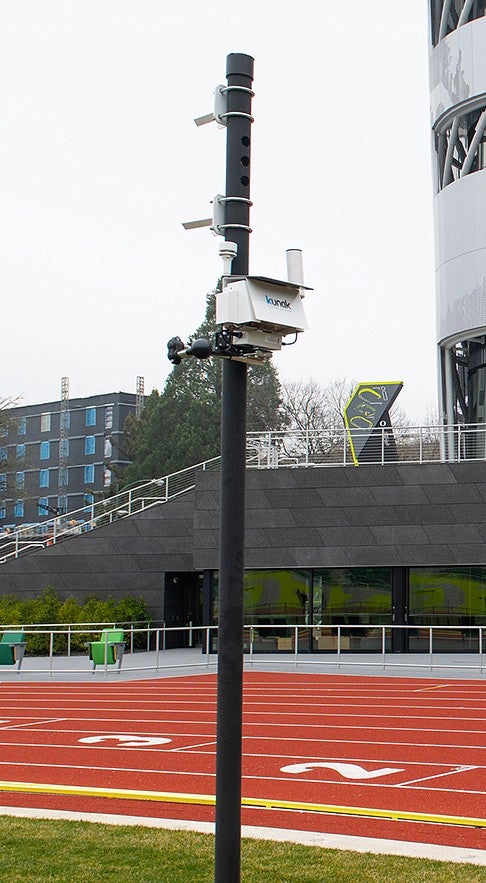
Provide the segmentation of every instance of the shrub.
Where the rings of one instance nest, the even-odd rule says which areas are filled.
[[[89,593],[81,603],[73,597],[61,600],[57,591],[51,586],[47,586],[35,599],[20,599],[12,594],[0,596],[0,625],[37,625],[42,626],[73,623],[118,623],[124,625],[133,622],[149,623],[151,619],[146,603],[143,598],[131,596],[116,600],[111,597],[102,600]],[[45,655],[49,653],[50,635],[31,633],[26,636],[27,645],[26,651],[35,655]],[[85,652],[87,642],[98,637],[98,631],[89,630],[81,631],[75,629],[70,638],[71,652]],[[68,644],[67,635],[54,635],[54,653],[67,654]],[[134,648],[144,647],[146,640],[145,635],[134,635]]]

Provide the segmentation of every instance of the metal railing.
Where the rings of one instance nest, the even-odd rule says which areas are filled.
[[[0,563],[19,556],[23,552],[53,545],[61,541],[138,513],[157,504],[164,503],[194,488],[196,472],[218,468],[221,459],[217,457],[161,478],[142,483],[108,498],[102,499],[60,516],[37,523],[20,526],[7,535],[0,536]]]
[[[359,465],[385,465],[402,463],[459,462],[466,460],[486,460],[486,424],[465,425],[458,424],[450,427],[442,426],[394,427],[392,431],[387,427],[375,429],[371,432],[360,429],[287,430],[249,433],[247,437],[247,454],[254,459],[249,465],[261,468],[274,468],[304,466],[351,466],[355,464],[353,451],[361,451],[358,457]]]
[[[450,670],[483,673],[486,668],[486,626],[452,626],[340,625],[325,627],[318,625],[289,624],[282,626],[254,624],[245,625],[242,650],[246,666],[260,665],[323,666],[338,670],[347,667],[386,669]],[[217,626],[168,627],[165,623],[145,625],[131,623],[123,625],[127,646],[121,670],[127,672],[142,672],[169,669],[217,666]],[[73,651],[74,638],[82,639],[84,648],[90,640],[97,639],[102,628],[120,626],[112,623],[58,625],[0,626],[0,632],[21,628],[28,647],[19,673],[48,675],[93,673],[86,648]],[[45,650],[42,655],[28,650],[31,638],[44,638]],[[7,666],[0,666],[0,676],[14,672]],[[100,669],[106,674],[115,670],[106,663]],[[402,639],[400,653],[393,649],[398,637]],[[405,638],[406,652],[402,649]]]

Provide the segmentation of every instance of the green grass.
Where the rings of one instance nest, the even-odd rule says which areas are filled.
[[[140,827],[121,827],[89,823],[25,819],[3,816],[0,820],[0,880],[12,883],[96,883],[102,881],[141,883],[212,883],[214,838],[208,835]],[[266,841],[244,840],[242,844],[242,883],[345,883],[381,883],[392,879],[394,883],[479,883],[486,880],[486,867],[463,865],[400,857],[378,856]]]

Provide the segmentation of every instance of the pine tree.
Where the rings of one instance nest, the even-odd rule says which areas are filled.
[[[125,428],[125,450],[133,462],[122,474],[120,485],[166,475],[219,455],[220,451],[222,375],[222,359],[213,357],[205,360],[187,358],[172,369],[161,394],[154,390],[148,398],[143,413],[137,422],[132,416]],[[280,386],[276,368],[269,362],[262,365],[250,366],[248,370],[248,398],[247,425],[249,431],[262,431],[281,428],[285,421],[281,407]],[[216,289],[207,295],[205,318],[190,339],[210,337],[215,327],[215,309]]]

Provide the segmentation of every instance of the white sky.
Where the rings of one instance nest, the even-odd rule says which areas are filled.
[[[417,424],[436,406],[435,308],[428,82],[427,2],[416,0],[407,5],[381,0],[234,3],[162,3],[156,0],[19,0],[2,4],[0,19],[0,284],[3,326],[1,397],[21,395],[23,404],[59,399],[61,376],[69,375],[71,397],[121,390],[135,392],[136,376],[145,376],[145,390],[161,389],[171,367],[166,357],[166,340],[177,333],[185,340],[203,318],[205,293],[213,288],[222,271],[217,238],[207,229],[185,232],[180,222],[210,216],[212,197],[225,189],[225,132],[214,123],[197,129],[192,119],[213,110],[213,89],[225,80],[227,53],[244,52],[255,58],[252,142],[250,273],[283,279],[287,247],[303,248],[306,283],[316,289],[304,300],[311,330],[273,360],[282,379],[314,378],[325,384],[341,376],[359,381],[403,380],[405,384],[398,403]]]

